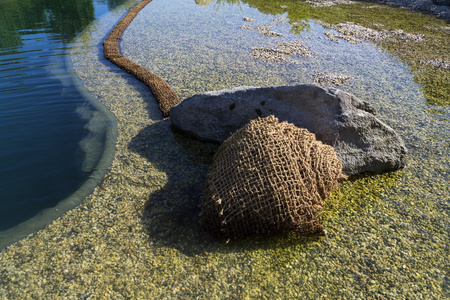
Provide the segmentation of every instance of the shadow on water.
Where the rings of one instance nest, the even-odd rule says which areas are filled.
[[[144,157],[156,167],[159,172],[163,172],[166,178],[162,175],[164,183],[154,183],[163,187],[155,186],[156,190],[152,193],[147,201],[142,220],[148,232],[152,244],[163,246],[169,246],[191,254],[204,251],[208,243],[205,236],[201,232],[199,224],[200,202],[208,167],[207,163],[212,158],[212,154],[216,145],[198,142],[171,131],[170,120],[166,119],[149,126],[140,131],[138,135],[133,138],[129,145],[130,150],[139,154]],[[203,157],[194,155],[192,150],[205,155]],[[154,177],[161,177],[156,173]]]

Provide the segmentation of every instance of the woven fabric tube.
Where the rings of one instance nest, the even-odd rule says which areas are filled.
[[[170,87],[168,83],[158,76],[145,68],[124,57],[120,52],[119,43],[122,34],[137,15],[151,0],[144,0],[131,8],[128,12],[117,24],[103,42],[103,49],[104,55],[107,59],[145,84],[153,94],[157,101],[160,109],[164,117],[169,117],[169,112],[171,107],[180,102],[180,101],[175,91]]]

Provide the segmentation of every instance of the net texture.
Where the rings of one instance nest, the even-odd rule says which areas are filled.
[[[345,177],[342,173],[342,165],[332,147],[317,141],[314,134],[286,122],[281,122],[274,116],[252,120],[248,125],[234,133],[219,148],[214,157],[213,163],[210,168],[201,206],[201,226],[217,238],[234,239],[260,235],[270,235],[278,233],[293,232],[303,235],[316,235],[324,234],[323,227],[317,219],[317,214],[323,207],[324,201],[339,185],[339,181]]]

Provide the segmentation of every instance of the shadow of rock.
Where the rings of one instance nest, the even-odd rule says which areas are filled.
[[[209,143],[200,142],[172,131],[170,121],[166,119],[149,126],[140,131],[138,135],[133,138],[128,147],[132,151],[144,157],[157,169],[154,174],[155,182],[149,185],[153,191],[147,201],[142,219],[149,236],[150,242],[156,246],[167,246],[175,248],[188,255],[192,255],[206,251],[215,241],[201,232],[199,218],[201,198],[208,169],[208,162],[212,160],[213,153],[217,145]]]

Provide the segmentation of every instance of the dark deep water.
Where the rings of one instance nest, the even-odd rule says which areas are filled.
[[[0,232],[11,228],[32,217],[42,210],[55,206],[58,202],[72,194],[92,174],[92,169],[82,164],[89,155],[89,148],[81,147],[80,142],[90,133],[86,126],[90,118],[83,112],[96,110],[89,106],[73,80],[66,64],[66,50],[70,49],[72,39],[89,24],[103,14],[121,4],[125,0],[0,0]]]

